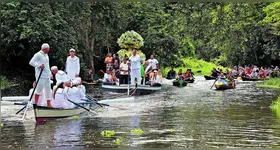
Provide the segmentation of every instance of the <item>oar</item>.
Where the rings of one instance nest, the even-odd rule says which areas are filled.
[[[28,104],[27,104],[21,109],[17,112],[15,113],[18,114],[19,113],[26,108],[26,111],[24,112],[23,119],[25,115],[27,110],[27,106],[29,106],[31,102],[33,96],[36,88],[39,82],[41,75],[43,71],[43,70],[42,68],[38,78],[36,82],[35,88],[33,90],[30,98]]]
[[[78,106],[84,109],[89,112],[96,114],[97,114],[97,113],[93,111],[82,106],[72,101],[67,98],[68,101],[76,105],[77,106]]]
[[[122,108],[114,106],[108,105],[109,104],[99,103],[98,100],[93,98],[88,95],[86,95],[87,98],[95,102],[96,104],[110,107],[115,108],[122,110],[130,110],[128,109]]]
[[[215,81],[213,84],[210,89],[212,89],[212,88],[218,79],[217,77]]]

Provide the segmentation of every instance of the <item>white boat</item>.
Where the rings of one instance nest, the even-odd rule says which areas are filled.
[[[111,91],[123,93],[127,92],[127,91],[129,87],[129,91],[134,91],[134,94],[148,94],[159,91],[162,89],[162,86],[158,86],[142,85],[137,85],[137,87],[134,85],[123,84],[119,85],[106,85],[102,84],[102,88],[106,90]]]

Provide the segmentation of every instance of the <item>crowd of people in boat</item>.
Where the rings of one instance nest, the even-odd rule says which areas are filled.
[[[30,89],[29,96],[30,97],[32,96],[33,105],[34,104],[41,106],[46,106],[52,108],[71,108],[78,107],[73,103],[80,103],[81,101],[86,99],[86,89],[84,85],[82,85],[82,80],[79,76],[80,72],[80,63],[79,59],[75,54],[75,49],[69,49],[69,55],[66,60],[65,71],[59,70],[57,66],[53,66],[50,68],[49,64],[49,60],[48,53],[50,50],[49,44],[45,43],[41,46],[41,50],[34,55],[30,61],[29,64],[35,68],[35,76],[36,80],[33,84],[33,89]],[[35,87],[35,91],[33,97],[32,94]]]
[[[177,75],[176,72],[174,69],[174,67],[172,67],[170,71],[168,73],[166,78],[169,79],[184,80],[189,80],[194,78],[194,74],[190,68],[186,70],[186,71],[184,74],[182,69],[179,69],[179,71]]]
[[[135,83],[144,85],[157,86],[161,86],[162,82],[162,75],[160,71],[159,70],[159,65],[157,59],[156,60],[152,54],[150,57],[151,58],[146,61],[142,60],[138,54],[137,56],[137,51],[133,49],[133,55],[129,58],[120,58],[118,54],[114,54],[114,57],[110,52],[108,55],[105,59],[104,63],[106,64],[106,72],[104,73],[103,84],[106,85],[113,85],[130,84],[134,85]],[[135,82],[135,78],[137,78],[137,82]]]
[[[279,72],[279,70],[278,66],[274,67],[275,66],[269,67],[259,67],[255,65],[245,65],[244,67],[242,66],[234,66],[231,71],[228,68],[223,72],[223,70],[219,68],[218,69],[214,68],[213,69],[211,75],[211,76],[216,77],[220,76],[221,73],[224,73],[226,75],[232,74],[230,75],[234,78],[240,77],[253,78],[266,78],[272,76],[274,75],[272,74]]]

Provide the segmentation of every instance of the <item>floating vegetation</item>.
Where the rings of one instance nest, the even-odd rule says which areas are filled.
[[[76,120],[80,117],[78,116],[73,116],[72,118],[75,120]]]
[[[0,128],[4,126],[1,122],[0,127]]]
[[[101,111],[104,109],[101,107],[100,107],[96,110]]]
[[[135,130],[131,130],[131,133],[139,135],[142,135],[143,134],[143,130],[139,129],[133,129]]]
[[[170,132],[173,133],[175,131],[172,129],[170,129]]]
[[[171,94],[170,99],[174,99],[174,96],[172,95]]]
[[[103,137],[108,137],[109,138],[113,136],[114,136],[115,132],[114,130],[104,130],[106,131],[102,131],[101,134]]]
[[[115,139],[114,142],[118,145],[120,145],[121,141],[119,138]]]

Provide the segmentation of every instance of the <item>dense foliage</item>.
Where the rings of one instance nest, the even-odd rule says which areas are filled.
[[[210,3],[194,2],[152,2],[146,3],[118,2],[50,2],[46,3],[24,2],[10,2],[1,4],[1,51],[0,55],[1,59],[2,70],[6,71],[15,70],[23,70],[33,74],[34,70],[28,64],[33,54],[39,50],[42,43],[47,42],[51,45],[50,59],[51,65],[56,65],[61,68],[64,66],[69,49],[73,48],[77,50],[77,54],[81,59],[83,69],[89,68],[98,69],[104,67],[104,59],[108,52],[115,53],[122,48],[117,43],[120,36],[127,31],[133,30],[138,33],[143,37],[145,43],[141,48],[142,52],[148,57],[153,53],[160,62],[161,66],[167,66],[174,65],[179,66],[183,63],[181,58],[192,57],[226,65],[246,64],[251,63],[258,65],[278,65],[280,50],[280,3],[236,3],[214,2]]]

